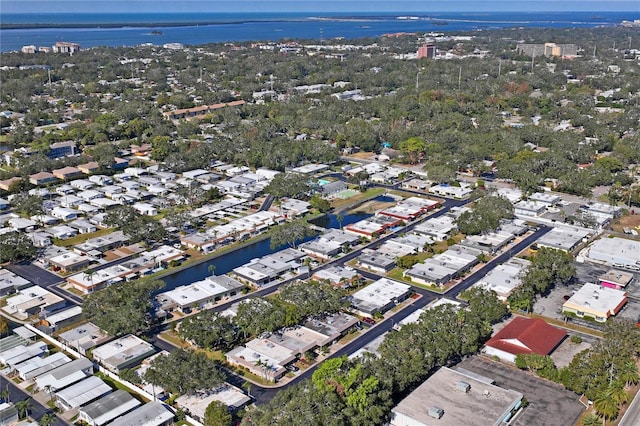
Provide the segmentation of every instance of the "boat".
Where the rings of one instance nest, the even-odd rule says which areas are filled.
[[[158,30],[153,30],[152,32],[151,30],[151,35],[163,35],[163,32]]]

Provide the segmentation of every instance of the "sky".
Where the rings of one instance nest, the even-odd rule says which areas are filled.
[[[517,11],[530,12],[553,11],[559,12],[570,11],[625,11],[640,12],[640,0],[478,0],[474,1],[466,0],[326,0],[299,0],[295,1],[267,0],[138,0],[0,0],[0,23],[2,13],[144,13],[189,12],[228,12],[232,13],[247,12],[257,13],[264,12],[414,12],[482,12],[501,11],[510,12]]]

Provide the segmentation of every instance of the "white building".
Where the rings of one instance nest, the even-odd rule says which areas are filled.
[[[133,335],[127,335],[96,348],[92,351],[93,358],[108,369],[117,373],[119,370],[137,365],[145,358],[155,353],[155,349],[153,345]]]
[[[411,292],[411,286],[386,278],[381,278],[368,286],[358,291],[351,296],[351,305],[356,312],[361,315],[367,317],[371,317],[376,313],[384,313],[409,296]]]

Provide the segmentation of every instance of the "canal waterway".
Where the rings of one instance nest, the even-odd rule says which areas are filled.
[[[248,245],[239,249],[215,257],[207,261],[176,272],[168,275],[162,278],[166,285],[163,291],[168,291],[180,286],[189,284],[196,281],[202,280],[212,275],[212,271],[208,270],[210,265],[214,265],[213,273],[217,275],[222,275],[230,272],[234,269],[247,263],[253,259],[268,255],[288,247],[285,245],[272,249],[270,246],[270,239],[268,238]],[[325,215],[312,221],[313,224],[321,227],[337,229],[370,217],[372,214],[351,209],[350,213],[341,212],[342,220],[338,222],[338,214],[333,213]],[[372,201],[385,202],[393,201],[393,198],[386,196],[379,196]],[[304,241],[310,240],[316,237],[312,237]]]

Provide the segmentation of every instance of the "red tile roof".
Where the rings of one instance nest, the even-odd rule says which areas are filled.
[[[548,355],[563,341],[567,334],[562,330],[548,324],[543,320],[538,318],[532,319],[521,317],[515,317],[508,325],[489,340],[485,345],[499,350],[516,355],[534,353],[542,355]]]

